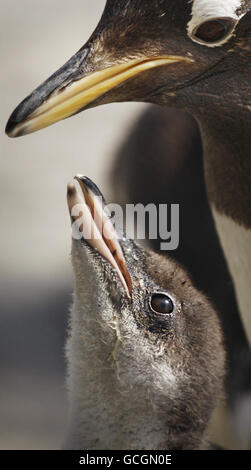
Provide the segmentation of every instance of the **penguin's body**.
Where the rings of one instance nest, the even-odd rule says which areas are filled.
[[[70,423],[64,448],[71,449],[140,449],[144,450],[167,449],[210,449],[207,433],[209,421],[222,390],[225,367],[221,328],[217,315],[205,297],[194,288],[186,272],[176,262],[140,248],[133,242],[124,238],[119,243],[122,250],[116,265],[122,267],[118,276],[118,268],[112,266],[102,248],[98,247],[95,240],[73,240],[72,255],[74,274],[74,302],[71,315],[71,330],[67,349],[69,361],[69,385],[71,401]],[[97,205],[95,197],[98,193],[89,179],[78,178],[91,214]],[[76,204],[84,215],[81,224],[88,223],[83,206],[74,188],[70,186],[68,190],[69,208],[75,222],[77,212],[73,212]],[[116,257],[120,251],[117,245],[118,241],[114,232],[116,247],[110,244],[110,252]],[[104,236],[102,243],[108,242]]]
[[[251,332],[251,297],[250,293],[251,289],[251,230],[239,224],[231,218],[219,212],[213,207],[212,209],[217,229],[225,255],[227,260],[234,284],[238,302],[239,308],[242,313],[242,315],[246,320],[244,324],[247,332]]]

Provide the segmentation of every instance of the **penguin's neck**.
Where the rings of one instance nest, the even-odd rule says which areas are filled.
[[[225,112],[221,102],[219,107],[216,106],[214,114],[208,113],[198,117],[202,135],[205,171],[205,176],[209,199],[220,239],[229,267],[234,283],[240,311],[247,335],[251,345],[251,292],[250,288],[251,278],[251,160],[250,156],[251,140],[251,107],[247,104],[233,103],[232,107]]]
[[[155,409],[150,396],[146,396],[142,390],[137,389],[118,387],[115,375],[115,365],[108,366],[104,364],[89,361],[85,366],[81,363],[82,371],[78,376],[72,377],[74,385],[71,395],[71,411],[70,424],[65,445],[65,449],[116,450],[169,450],[177,449],[188,450],[208,448],[206,437],[199,430],[198,434],[194,429],[192,433],[180,431],[178,422],[176,430],[168,426],[168,403],[162,403],[163,409]],[[76,392],[81,389],[81,393]]]
[[[168,440],[168,431],[165,416],[155,412],[150,399],[143,391],[122,382],[120,376],[114,353],[116,346],[117,336],[115,330],[105,333],[96,319],[97,315],[102,319],[102,312],[86,312],[86,305],[93,305],[92,300],[86,298],[87,293],[79,302],[75,300],[72,312],[71,335],[68,341],[68,348],[69,374],[68,385],[70,396],[70,413],[69,426],[65,444],[66,449],[89,449],[93,450],[118,449],[141,449],[154,448],[158,449],[162,442]],[[98,310],[98,304],[94,300],[93,304]]]
[[[118,392],[114,378],[114,371],[103,370],[97,369],[97,363],[90,366],[96,369],[95,374],[88,374],[88,380],[91,380],[91,385],[81,384],[85,388],[82,396],[72,395],[71,414],[71,423],[66,444],[66,448],[79,450],[80,449],[103,450],[111,449],[112,450],[140,449],[144,450],[151,449],[165,449],[164,443],[168,442],[168,429],[164,417],[155,413],[148,399],[143,405],[133,393],[131,397],[126,393]],[[75,387],[82,386],[75,382]],[[86,377],[86,367],[83,372]]]
[[[75,305],[72,314],[72,329],[68,344],[69,373],[68,384],[70,395],[70,413],[68,430],[64,447],[68,449],[113,450],[145,450],[182,449],[192,449],[207,448],[207,442],[201,429],[190,433],[186,431],[182,433],[182,426],[175,422],[175,426],[169,424],[168,409],[170,405],[168,396],[153,397],[144,386],[125,384],[119,369],[124,366],[117,363],[111,353],[117,338],[115,333],[112,341],[103,340],[101,328],[96,321],[82,323],[83,310]],[[88,317],[85,311],[84,316]]]

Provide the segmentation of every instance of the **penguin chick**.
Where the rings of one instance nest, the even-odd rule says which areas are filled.
[[[68,185],[68,204],[73,226],[72,259],[74,275],[74,300],[71,314],[70,333],[67,345],[68,369],[68,385],[70,397],[70,419],[64,447],[68,449],[109,450],[149,450],[210,449],[207,433],[208,425],[223,386],[225,367],[225,355],[220,325],[216,312],[209,302],[193,285],[187,273],[175,261],[139,247],[134,241],[124,238],[120,240],[110,220],[105,202],[98,188],[87,177],[76,177],[82,189],[81,197],[73,185]],[[76,237],[76,223],[82,231],[82,237]]]

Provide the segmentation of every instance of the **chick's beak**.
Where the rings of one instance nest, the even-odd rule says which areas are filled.
[[[86,107],[90,107],[96,100],[124,82],[131,79],[145,71],[158,67],[165,66],[181,62],[194,62],[186,57],[181,57],[173,55],[157,56],[140,56],[134,59],[122,58],[120,64],[116,59],[114,64],[107,63],[104,58],[100,57],[98,52],[93,52],[93,46],[90,42],[79,51],[62,67],[25,99],[15,110],[12,114],[6,126],[6,132],[9,137],[17,137],[34,132],[75,114],[82,110]]]
[[[73,224],[73,237],[76,235],[78,239],[82,238],[105,259],[109,262],[116,272],[125,290],[128,297],[130,298],[132,293],[132,282],[120,244],[117,233],[112,224],[108,210],[103,197],[96,185],[88,178],[83,176],[76,176],[75,179],[79,184],[82,194],[78,193],[74,185],[68,185],[67,197],[69,210]]]

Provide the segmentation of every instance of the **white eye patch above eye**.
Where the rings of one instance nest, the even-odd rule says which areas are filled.
[[[192,13],[192,17],[188,25],[188,35],[194,42],[211,47],[221,46],[229,40],[233,33],[238,22],[243,16],[240,11],[242,0],[193,0]]]

